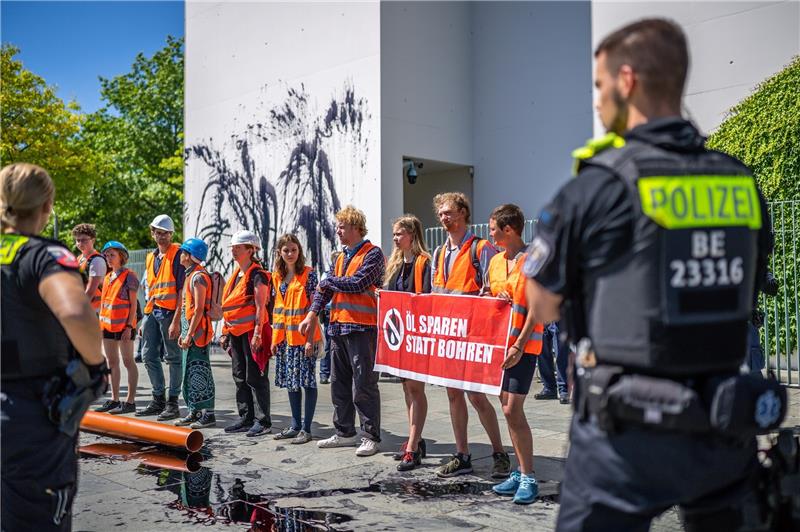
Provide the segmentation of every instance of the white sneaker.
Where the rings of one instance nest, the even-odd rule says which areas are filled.
[[[356,451],[356,455],[362,457],[371,456],[375,454],[379,451],[379,443],[368,438],[364,437],[361,440],[361,444]]]
[[[320,440],[317,444],[319,448],[331,448],[355,446],[359,439],[357,434],[351,437],[345,437],[335,434],[327,439]]]

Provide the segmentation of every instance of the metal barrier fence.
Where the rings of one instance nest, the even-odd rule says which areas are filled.
[[[768,370],[773,370],[780,381],[792,387],[800,387],[800,330],[797,325],[800,318],[800,282],[798,282],[799,259],[797,252],[800,247],[800,200],[770,202],[769,207],[775,238],[775,250],[771,258],[770,269],[780,283],[779,294],[773,298],[761,294],[758,305],[765,313],[764,325],[759,331]],[[431,251],[445,242],[446,234],[442,227],[425,228],[426,244]],[[474,224],[469,227],[478,236],[488,239],[489,233],[488,224]],[[523,236],[525,242],[531,241],[536,220],[526,220]]]
[[[770,262],[770,270],[780,283],[780,289],[775,297],[760,296],[760,307],[765,313],[764,325],[760,332],[763,348],[770,368],[774,371],[779,380],[793,387],[800,387],[800,331],[798,331],[798,319],[800,315],[800,283],[798,283],[798,249],[800,245],[800,228],[797,217],[800,212],[800,200],[770,202],[769,207],[775,238],[775,249]]]

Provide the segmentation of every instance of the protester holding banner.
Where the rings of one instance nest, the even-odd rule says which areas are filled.
[[[417,293],[429,293],[431,289],[430,268],[430,255],[426,249],[420,220],[414,215],[406,214],[393,221],[393,236],[394,248],[386,268],[386,281],[383,289],[388,290]],[[397,471],[409,471],[419,465],[426,452],[425,440],[421,437],[428,409],[424,382],[410,379],[403,379],[403,391],[409,419],[409,438],[393,457],[401,462],[397,467]]]
[[[380,439],[380,396],[378,386],[378,375],[374,371],[377,335],[377,288],[381,286],[385,269],[385,260],[380,249],[364,238],[367,233],[365,214],[353,207],[347,206],[336,214],[337,234],[344,249],[331,269],[330,276],[321,281],[308,314],[300,325],[300,333],[307,336],[318,324],[318,315],[328,302],[332,303],[327,335],[332,344],[331,361],[332,366],[331,393],[334,410],[333,423],[337,432],[332,436],[317,443],[320,448],[352,446],[360,441],[355,426],[355,412],[360,416],[362,435],[356,456],[371,456],[378,452]]]
[[[520,280],[520,274],[526,255],[523,251],[525,246],[522,236],[525,218],[520,208],[512,204],[505,204],[494,209],[490,216],[489,231],[495,245],[505,250],[495,255],[490,262],[487,282],[492,296],[504,299],[512,304],[512,326],[507,354],[503,364],[504,372],[500,399],[519,466],[505,481],[493,487],[493,491],[500,495],[514,496],[513,501],[518,504],[529,504],[534,501],[537,491],[533,471],[532,434],[523,409],[524,403],[532,382],[538,356],[542,352],[543,324],[534,322],[532,313],[528,313],[524,287],[524,276]]]
[[[433,205],[437,216],[448,234],[446,242],[435,250],[432,265],[432,292],[439,293],[478,295],[483,288],[490,261],[497,251],[488,241],[476,237],[467,227],[470,222],[470,204],[466,196],[458,191],[435,195]],[[448,387],[447,391],[457,451],[449,462],[436,471],[439,477],[450,477],[473,472],[467,437],[468,413],[463,390]],[[506,478],[510,472],[510,459],[503,446],[495,410],[483,393],[467,392],[470,402],[476,410],[491,442],[493,450],[492,478]]]
[[[278,239],[274,266],[272,274],[272,294],[274,298],[272,333],[272,352],[275,359],[275,386],[287,389],[293,423],[275,436],[275,440],[290,439],[292,444],[304,444],[312,441],[311,427],[317,401],[316,364],[316,354],[322,341],[319,327],[315,326],[308,336],[299,333],[299,324],[308,311],[317,286],[317,274],[311,267],[306,265],[302,245],[294,234],[285,234]],[[302,389],[305,389],[305,409],[301,420],[302,402]]]
[[[223,349],[228,349],[232,359],[231,369],[236,389],[236,399],[240,420],[225,428],[226,433],[246,432],[249,438],[268,434],[271,429],[269,382],[266,374],[267,368],[260,368],[253,354],[262,350],[262,343],[271,339],[262,338],[262,325],[268,321],[268,305],[271,281],[268,274],[263,269],[256,255],[261,246],[257,237],[252,231],[242,230],[234,234],[231,240],[231,252],[236,263],[235,270],[224,286],[222,303],[224,320],[222,343]]]

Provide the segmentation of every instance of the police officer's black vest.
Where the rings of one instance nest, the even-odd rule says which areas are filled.
[[[633,245],[625,255],[584,281],[584,311],[598,361],[620,365],[651,375],[676,376],[737,370],[745,356],[747,327],[753,299],[758,230],[762,222],[761,208],[755,183],[748,169],[738,161],[724,154],[699,148],[686,152],[674,152],[633,139],[623,147],[608,149],[582,163],[604,167],[623,180],[629,192],[634,212]]]
[[[21,287],[17,269],[20,260],[28,253],[44,247],[62,245],[55,242],[30,236],[12,235],[3,235],[3,245],[0,251],[0,271],[2,275],[2,304],[0,308],[2,332],[2,380],[20,379],[34,377],[48,377],[58,374],[75,354],[64,329],[38,294],[38,287]]]

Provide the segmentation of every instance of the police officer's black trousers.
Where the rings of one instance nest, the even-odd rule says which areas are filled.
[[[55,425],[48,420],[41,398],[44,381],[31,379],[23,381],[2,382],[1,446],[2,462],[2,510],[0,517],[3,532],[11,532],[23,530],[51,530],[66,531],[71,530],[71,507],[77,487],[77,458],[76,451],[77,435],[69,437],[59,431]]]
[[[755,439],[747,443],[738,445],[710,437],[658,431],[637,427],[630,427],[610,435],[603,431],[592,421],[582,422],[575,416],[571,426],[571,443],[562,485],[557,530],[565,532],[580,531],[647,531],[653,518],[675,505],[679,505],[687,530],[736,530],[741,522],[741,508],[752,500],[754,475],[757,466]],[[715,523],[710,529],[707,523]]]

